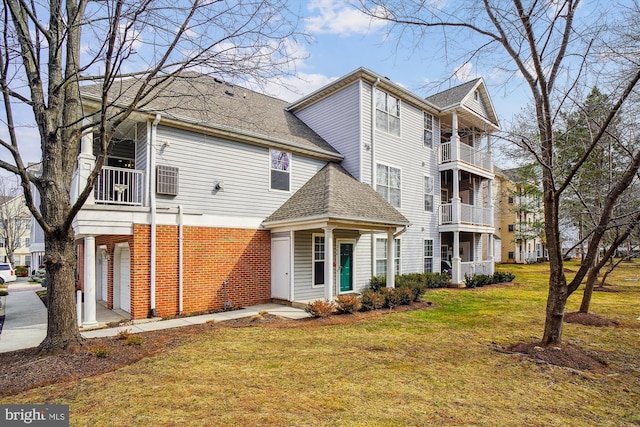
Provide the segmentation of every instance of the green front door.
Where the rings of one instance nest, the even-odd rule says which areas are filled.
[[[353,243],[339,243],[340,265],[340,292],[348,292],[353,290],[353,274],[352,270],[353,266]]]

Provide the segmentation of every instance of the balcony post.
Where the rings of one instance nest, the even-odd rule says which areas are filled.
[[[452,206],[452,224],[459,224],[461,221],[461,200],[459,192],[459,170],[455,169],[451,172],[453,172],[453,196],[451,200]]]
[[[453,246],[452,269],[452,285],[459,285],[462,283],[461,270],[461,264],[459,238],[459,232],[454,230],[453,235]]]
[[[95,166],[95,162],[96,158],[93,154],[93,136],[91,132],[88,132],[81,137],[81,151],[78,156],[78,161],[76,173],[74,177],[74,181],[71,188],[71,196],[72,204],[77,199],[79,195],[84,189],[87,183],[88,177]],[[95,200],[93,190],[89,195],[85,203],[85,205],[95,204]]]
[[[394,261],[395,249],[395,244],[394,235],[395,229],[389,229],[387,232],[387,255],[386,288],[395,288],[395,265]]]
[[[457,112],[453,111],[452,114],[452,125],[451,148],[451,161],[455,162],[460,159],[460,139],[458,131],[458,121]]]
[[[91,235],[84,238],[84,274],[83,278],[84,290],[84,314],[83,327],[90,327],[98,325],[96,317],[96,254],[95,237]]]

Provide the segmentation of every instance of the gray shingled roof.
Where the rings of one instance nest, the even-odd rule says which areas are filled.
[[[341,157],[340,153],[318,135],[292,113],[285,110],[287,102],[240,87],[231,85],[211,76],[190,72],[180,74],[168,84],[153,91],[139,110],[151,113],[161,113],[164,117],[209,128],[236,131],[253,136],[284,142],[303,149],[314,151],[323,151],[330,155]],[[138,79],[129,78],[116,82],[111,91],[111,99],[120,105],[128,105],[140,85]],[[101,88],[100,84],[81,87],[81,92],[85,98],[99,99]]]
[[[427,101],[432,103],[440,109],[443,109],[461,103],[465,96],[467,96],[480,79],[479,77],[477,79],[470,81],[446,90],[430,96],[426,98]]]
[[[397,210],[368,185],[358,181],[349,174],[346,170],[336,163],[329,163],[315,175],[295,193],[278,209],[263,222],[266,224],[302,220],[306,218],[324,218],[336,220],[349,220],[379,224],[398,225],[410,225],[409,221]]]

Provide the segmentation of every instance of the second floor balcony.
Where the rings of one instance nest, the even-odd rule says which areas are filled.
[[[143,206],[143,200],[144,172],[139,170],[108,166],[104,166],[94,185],[94,196],[96,204],[118,205],[129,206]]]
[[[488,153],[468,145],[459,141],[457,142],[451,141],[440,144],[439,161],[441,164],[459,161],[469,164],[484,170],[491,171],[493,170],[492,156]]]
[[[440,209],[440,225],[462,224],[477,226],[482,226],[493,227],[493,207],[482,207],[461,203],[454,203],[441,204]]]

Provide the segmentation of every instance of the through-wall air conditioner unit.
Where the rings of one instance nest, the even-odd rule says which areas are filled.
[[[179,169],[176,167],[161,165],[156,166],[156,193],[160,195],[176,196],[178,194],[179,174]]]

